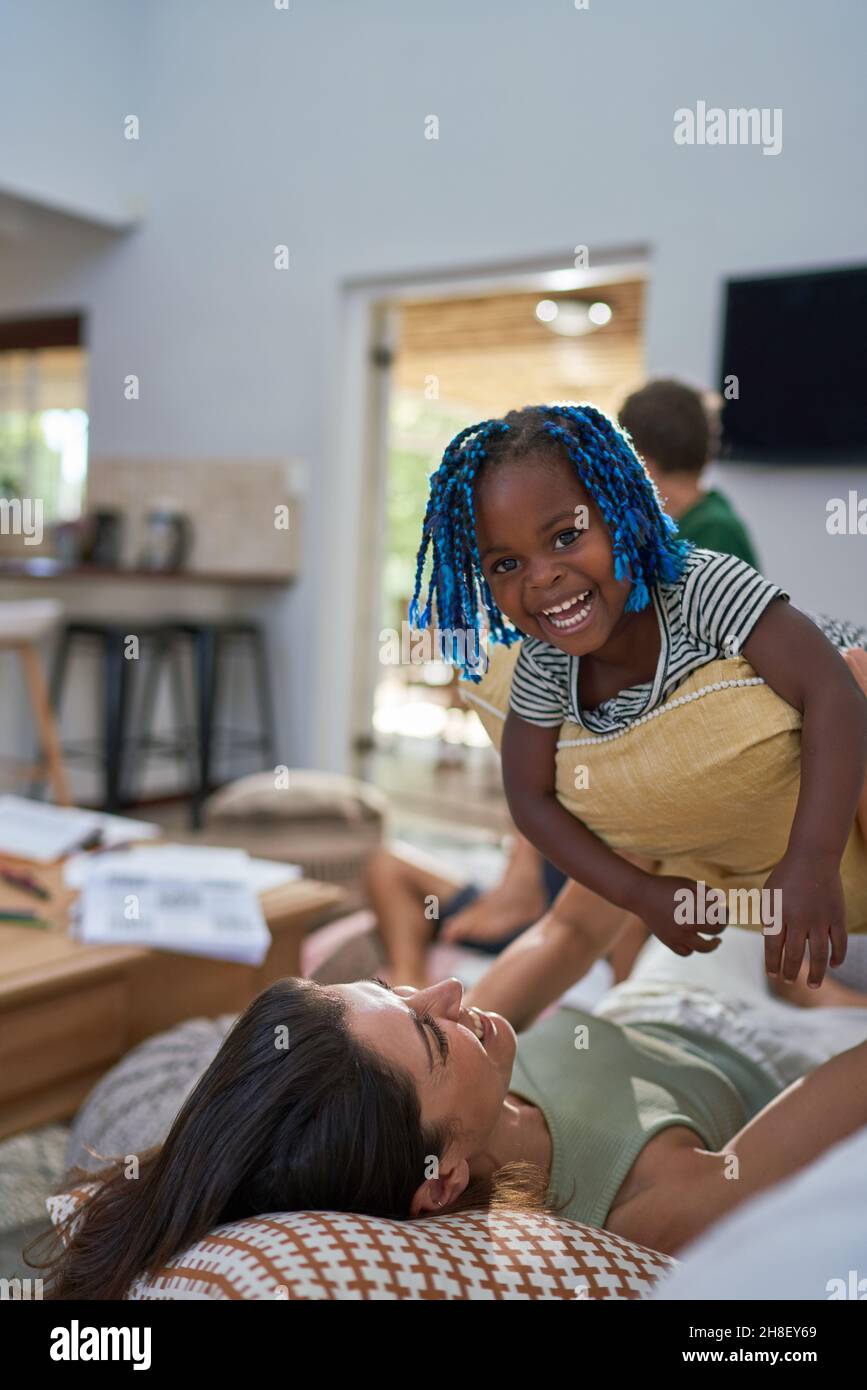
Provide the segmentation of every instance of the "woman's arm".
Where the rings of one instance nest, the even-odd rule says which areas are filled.
[[[604,1228],[628,1239],[673,1255],[744,1201],[794,1175],[845,1138],[867,1124],[867,1041],[834,1057],[794,1083],[760,1111],[717,1154],[701,1149],[684,1139],[664,1155],[659,1175],[609,1215]]]
[[[542,1011],[588,971],[595,961],[605,954],[627,923],[633,920],[629,913],[593,893],[582,885],[571,882],[565,885],[549,912],[525,932],[502,953],[482,979],[465,997],[465,1004],[502,1014],[518,1032],[527,1028]]]
[[[808,939],[810,944],[810,985],[819,985],[827,968],[829,935],[832,948],[831,965],[841,965],[846,953],[845,917],[839,869],[863,789],[867,762],[867,701],[839,652],[808,617],[782,601],[768,607],[744,647],[744,656],[771,688],[802,715],[800,789],[786,853],[767,881],[764,888],[781,892],[784,931],[764,936],[767,973],[778,974],[782,963],[784,980],[797,979]]]
[[[745,657],[777,694],[802,714],[800,791],[789,840],[789,850],[834,859],[839,864],[849,836],[867,772],[867,701],[839,652],[807,616],[784,602],[774,602],[766,611],[743,648]]]
[[[867,1045],[866,1041],[835,1056],[792,1084],[757,1114],[724,1148],[725,1153],[738,1157],[739,1183],[748,1197],[798,1171],[867,1123]]]

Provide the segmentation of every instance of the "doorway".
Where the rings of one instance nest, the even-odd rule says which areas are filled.
[[[416,557],[430,478],[451,438],[465,426],[527,404],[564,400],[589,400],[613,416],[626,395],[645,379],[644,334],[647,264],[645,257],[613,257],[593,269],[520,272],[491,283],[477,280],[440,286],[406,285],[371,299],[368,418],[362,533],[377,540],[361,549],[359,595],[367,620],[360,623],[355,672],[354,772],[380,786],[406,813],[497,828],[504,822],[498,761],[474,712],[463,705],[455,670],[439,660],[424,660],[407,627],[407,607],[415,583]]]

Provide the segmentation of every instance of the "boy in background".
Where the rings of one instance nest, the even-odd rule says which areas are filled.
[[[619,423],[631,436],[633,444],[658,488],[667,511],[678,523],[681,536],[702,548],[733,554],[758,570],[758,560],[746,526],[720,491],[702,488],[702,473],[715,454],[718,441],[718,423],[699,391],[673,379],[652,380],[628,397],[619,411]]]

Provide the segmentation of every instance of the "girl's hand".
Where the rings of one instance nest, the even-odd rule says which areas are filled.
[[[763,892],[763,901],[770,904],[771,926],[765,925],[765,965],[768,976],[778,976],[782,969],[782,979],[791,982],[797,979],[804,958],[805,946],[809,940],[809,961],[808,986],[817,987],[822,983],[829,961],[828,943],[831,943],[830,965],[839,966],[845,958],[847,945],[844,899],[838,862],[786,854],[767,879]]]
[[[700,898],[698,884],[689,878],[677,876],[658,876],[647,874],[647,884],[633,910],[651,932],[671,950],[680,956],[688,956],[694,952],[707,953],[716,950],[720,943],[719,933],[725,929],[726,923],[695,923]]]

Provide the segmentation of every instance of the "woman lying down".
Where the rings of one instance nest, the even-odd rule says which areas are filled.
[[[57,1299],[119,1299],[139,1274],[155,1271],[219,1224],[269,1211],[340,1210],[394,1218],[430,1217],[483,1206],[543,1207],[671,1254],[749,1197],[789,1176],[867,1122],[867,997],[831,981],[802,994],[815,1007],[799,1010],[769,995],[752,933],[731,927],[721,952],[684,961],[651,938],[628,980],[605,995],[593,1014],[560,1007],[518,1037],[505,1017],[469,1006],[454,978],[418,991],[370,980],[328,987],[288,977],[267,988],[240,1016],[217,1019],[171,1101],[180,1107],[167,1133],[149,1130],[150,1105],[141,1104],[131,1131],[78,1136],[104,1153],[142,1149],[137,1179],[122,1158],[96,1174],[101,1180],[68,1247],[48,1261],[47,1296]]]

